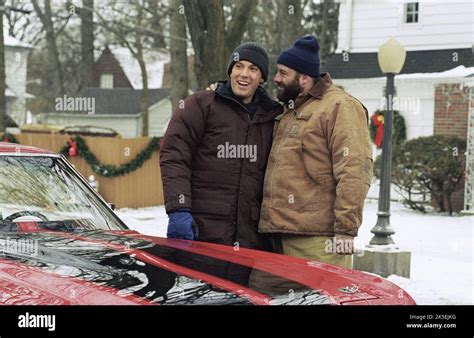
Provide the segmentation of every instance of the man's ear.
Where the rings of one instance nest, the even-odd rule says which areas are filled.
[[[304,86],[305,85],[311,80],[311,77],[309,75],[305,74],[301,74],[299,78],[300,80],[300,85]]]
[[[265,82],[264,79],[261,79],[260,82],[260,84],[263,84]]]

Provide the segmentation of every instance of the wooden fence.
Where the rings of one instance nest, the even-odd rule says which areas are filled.
[[[136,170],[123,176],[108,178],[95,173],[81,156],[69,158],[70,161],[83,176],[87,179],[92,173],[100,184],[100,193],[107,202],[115,204],[117,208],[138,208],[158,205],[162,205],[164,201],[159,162],[159,154],[157,150],[149,160]],[[151,138],[145,137],[130,139],[99,137],[83,137],[89,148],[101,164],[118,165],[128,163],[149,144]],[[25,134],[15,135],[20,144],[33,146],[51,150],[58,153],[68,141],[69,136],[64,135]]]

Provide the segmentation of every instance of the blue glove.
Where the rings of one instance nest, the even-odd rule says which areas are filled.
[[[194,240],[198,238],[198,229],[196,224],[193,219],[189,209],[178,209],[173,211],[168,215],[169,221],[167,233],[167,237],[177,239]]]

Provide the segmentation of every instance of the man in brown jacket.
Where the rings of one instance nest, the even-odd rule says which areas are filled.
[[[368,131],[368,114],[364,106],[356,99],[333,85],[329,74],[319,74],[319,44],[314,36],[306,36],[296,41],[293,47],[282,52],[277,62],[278,71],[273,80],[279,86],[278,98],[286,104],[285,112],[277,117],[274,133],[274,139],[264,183],[264,189],[259,232],[272,234],[274,250],[281,253],[343,266],[348,268],[352,267],[353,242],[361,224],[364,201],[372,178],[372,157]]]
[[[168,238],[196,240],[234,246],[265,250],[269,248],[268,235],[259,234],[258,229],[264,177],[269,153],[271,148],[274,118],[282,112],[282,106],[271,99],[260,85],[266,81],[268,74],[268,56],[264,49],[256,43],[245,43],[236,48],[230,58],[228,66],[229,81],[221,82],[215,91],[200,91],[186,98],[183,105],[177,108],[167,129],[160,155],[160,162],[166,210],[169,216]],[[197,231],[193,228],[193,224],[197,225]]]

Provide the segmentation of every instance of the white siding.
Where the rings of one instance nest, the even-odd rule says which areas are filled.
[[[164,99],[160,101],[149,107],[149,136],[163,137],[166,131],[168,125],[170,121],[172,115],[172,111],[171,102],[169,99]]]
[[[394,109],[399,110],[405,120],[407,131],[407,139],[411,139],[423,136],[428,136],[433,135],[434,129],[434,118],[435,88],[436,84],[441,83],[455,82],[458,83],[465,81],[462,79],[399,79],[395,78],[395,85],[397,93],[394,100],[407,103],[410,106],[394,107]],[[382,102],[383,89],[386,80],[383,78],[372,78],[370,79],[354,79],[334,80],[335,83],[343,86],[346,91],[361,101],[367,107],[370,117],[376,110],[381,108]],[[419,101],[419,109],[417,109]]]
[[[18,47],[5,46],[5,66],[6,83],[9,88],[15,93],[16,97],[9,99],[9,103],[7,109],[8,114],[14,119],[16,123],[20,125],[26,123],[26,109],[25,107],[26,101],[25,97],[26,93],[27,67],[27,58],[29,50],[30,49]]]
[[[461,48],[471,48],[473,44],[474,12],[474,1],[419,1],[419,22],[412,24],[403,23],[404,4],[411,1],[396,1],[356,0],[352,1],[352,22],[350,22],[350,0],[341,2],[339,21],[339,39],[338,52],[344,50],[352,52],[376,52],[380,46],[391,37],[395,38],[408,50],[423,50]]]

